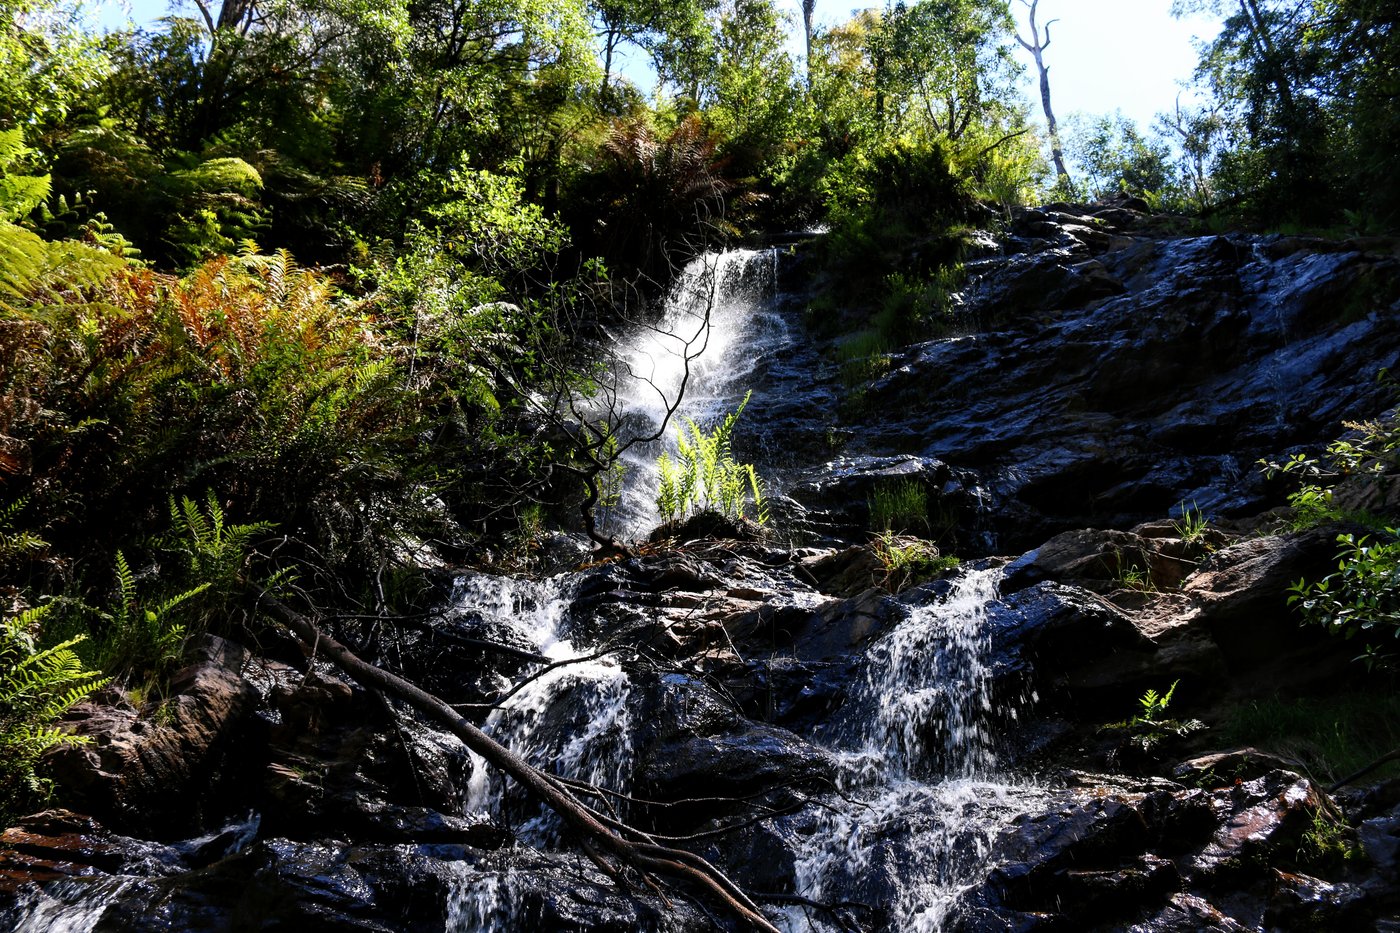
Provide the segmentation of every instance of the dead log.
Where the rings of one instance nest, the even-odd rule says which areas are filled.
[[[552,776],[540,771],[457,713],[451,706],[400,677],[366,662],[322,631],[310,619],[264,591],[258,594],[259,602],[303,643],[310,653],[324,655],[364,687],[394,696],[461,740],[471,750],[510,777],[552,809],[579,836],[581,845],[615,879],[622,874],[603,860],[609,854],[616,862],[632,868],[649,881],[653,874],[692,885],[724,907],[749,927],[769,933],[779,933],[752,900],[718,869],[694,853],[657,844],[649,835],[592,810]]]

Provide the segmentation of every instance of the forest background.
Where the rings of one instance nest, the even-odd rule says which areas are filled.
[[[682,263],[713,245],[819,224],[832,308],[814,308],[816,331],[892,343],[934,333],[967,237],[1026,204],[1130,196],[1197,227],[1355,233],[1394,231],[1400,212],[1394,153],[1400,143],[1400,12],[1383,0],[1177,0],[1177,13],[1211,16],[1222,28],[1200,51],[1194,92],[1148,127],[1114,114],[1054,124],[1049,101],[1025,102],[1042,75],[1015,50],[1057,52],[1042,36],[1064,1],[888,3],[822,26],[809,3],[791,17],[769,0],[199,0],[143,27],[106,31],[66,0],[0,0],[0,528],[2,808],[12,812],[40,792],[31,764],[54,741],[53,716],[108,679],[155,698],[192,635],[211,629],[258,639],[262,624],[246,595],[251,583],[374,619],[400,615],[430,599],[430,563],[526,563],[544,526],[581,525],[602,541],[591,515],[615,492],[618,442],[608,404],[607,333],[648,317]],[[641,90],[619,72],[623,57],[645,64],[656,85]]]

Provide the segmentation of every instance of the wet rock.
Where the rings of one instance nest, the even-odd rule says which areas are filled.
[[[999,677],[1039,692],[1041,702],[1037,709],[1043,714],[1053,711],[1102,723],[1106,703],[1123,700],[1151,667],[1156,648],[1123,613],[1100,597],[1085,590],[1046,581],[1016,592],[990,607],[988,622],[993,647],[993,668]]]
[[[1339,244],[1292,243],[1290,255],[1280,255],[1276,240],[1232,236],[1172,239],[1147,239],[1088,260],[1086,247],[1033,247],[1023,255],[980,261],[959,313],[980,322],[977,333],[907,348],[891,372],[867,388],[866,408],[880,413],[880,431],[860,434],[858,453],[873,457],[906,454],[937,459],[980,477],[997,551],[1025,550],[1067,529],[1092,526],[1125,528],[1166,514],[1183,502],[1193,502],[1213,516],[1261,511],[1273,491],[1258,476],[1254,462],[1301,444],[1323,444],[1340,432],[1342,420],[1377,414],[1391,404],[1384,391],[1359,374],[1391,367],[1400,356],[1400,326],[1388,311],[1400,296],[1400,263],[1392,255]],[[1074,239],[1042,212],[1040,236]]]
[[[300,683],[278,690],[273,699],[282,721],[269,731],[267,759],[260,776],[259,806],[268,832],[306,839],[327,835],[377,842],[461,842],[484,848],[498,847],[505,837],[499,827],[457,816],[464,806],[464,791],[471,766],[465,748],[454,738],[408,720],[398,720],[378,700],[331,676],[310,672]]]
[[[196,647],[190,664],[171,677],[170,696],[163,701],[155,718],[143,716],[112,689],[103,692],[72,708],[65,720],[71,732],[93,738],[88,744],[61,746],[46,756],[42,767],[60,789],[67,801],[118,829],[165,836],[198,830],[204,825],[206,807],[217,815],[225,804],[218,799],[218,777],[233,778],[240,772],[237,768],[222,768],[258,702],[258,692],[240,673],[247,654],[242,647],[214,636],[204,636]]]
[[[1264,924],[1273,928],[1290,930],[1336,931],[1336,933],[1365,929],[1375,921],[1369,899],[1364,890],[1353,884],[1328,882],[1302,874],[1289,873],[1275,870],[1274,885],[1264,916]]]
[[[742,797],[780,786],[798,785],[832,773],[826,753],[785,729],[744,719],[736,710],[721,701],[702,683],[671,674],[647,685],[644,696],[638,698],[638,717],[646,724],[637,736],[638,780],[646,796],[666,800],[709,797],[711,804],[688,808],[696,812],[714,811],[714,797]]]
[[[1053,912],[1071,922],[1087,925],[1104,921],[1125,911],[1142,907],[1142,896],[1128,903],[1112,896],[1114,873],[1127,872],[1131,875],[1117,881],[1138,888],[1138,894],[1161,898],[1180,887],[1180,880],[1170,863],[1134,858],[1149,845],[1152,836],[1141,812],[1126,799],[1111,798],[1072,803],[1066,808],[1022,820],[997,843],[1009,859],[994,870],[988,883],[1002,905],[1021,912]],[[1070,893],[1099,896],[1081,904],[1068,899]]]
[[[900,616],[902,610],[884,589],[870,588],[846,600],[826,602],[807,616],[807,625],[795,635],[791,649],[796,656],[805,660],[821,660],[847,656]]]
[[[177,854],[165,846],[115,834],[92,818],[64,810],[51,810],[26,817],[0,834],[0,903],[19,894],[26,888],[67,878],[87,877],[105,873],[134,872],[160,874],[176,871],[183,867]]]
[[[1373,867],[1374,875],[1369,884],[1374,890],[1386,892],[1394,899],[1400,887],[1400,807],[1396,807],[1390,813],[1364,820],[1357,829],[1358,839],[1363,851]]]
[[[749,718],[782,726],[804,735],[843,704],[859,665],[859,659],[853,655],[829,660],[807,661],[788,655],[776,654],[767,658],[750,661],[743,675],[729,682],[726,686]]]
[[[1011,591],[1045,579],[1076,584],[1098,592],[1125,588],[1128,577],[1139,580],[1139,586],[1160,589],[1179,587],[1186,574],[1197,565],[1179,539],[1158,536],[1150,537],[1132,532],[1110,530],[1076,529],[1056,536],[1008,566],[1004,589]]]
[[[1277,770],[1250,781],[1244,781],[1213,796],[1221,820],[1211,842],[1184,862],[1184,868],[1193,876],[1214,885],[1237,885],[1265,874],[1270,855],[1296,846],[1302,836],[1313,824],[1314,816],[1322,806],[1320,791],[1308,780],[1288,771]]]
[[[976,478],[971,474],[953,470],[937,458],[899,455],[842,457],[816,468],[809,468],[796,477],[786,492],[796,505],[799,518],[795,528],[821,540],[846,542],[866,540],[873,526],[870,506],[877,492],[892,490],[909,483],[918,488],[927,503],[927,515],[907,517],[911,525],[903,530],[942,535],[954,533],[975,534],[979,508]]]
[[[1173,896],[1166,907],[1144,921],[1133,926],[1133,930],[1143,933],[1246,933],[1252,928],[1241,924],[1198,895],[1187,893],[1180,893]]]
[[[153,873],[98,873],[25,889],[8,903],[0,903],[0,922],[13,929],[84,929],[99,933],[166,933],[170,930],[229,930],[376,931],[380,933],[427,933],[450,929],[567,929],[600,933],[697,931],[711,928],[701,913],[683,901],[664,906],[645,893],[625,893],[601,874],[574,861],[524,850],[491,854],[455,845],[351,846],[334,842],[310,843],[273,838],[208,867],[176,876]]]
[[[888,573],[883,563],[869,546],[853,545],[841,550],[829,550],[800,562],[803,569],[822,592],[841,597],[852,597],[878,586]]]
[[[1247,539],[1216,552],[1184,582],[1183,591],[1199,612],[1194,624],[1205,630],[1217,644],[1235,680],[1236,690],[1252,690],[1267,684],[1270,690],[1296,691],[1344,677],[1356,652],[1319,628],[1300,626],[1296,615],[1287,604],[1288,588],[1299,579],[1316,580],[1335,570],[1336,526],[1279,536]]]

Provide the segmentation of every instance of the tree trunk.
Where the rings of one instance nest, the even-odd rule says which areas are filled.
[[[813,28],[812,24],[816,0],[802,0],[802,7],[805,43],[807,80],[809,90],[812,84],[812,46]]]
[[[1031,53],[1038,71],[1041,102],[1046,121],[1057,178],[1070,178],[1066,167],[1056,119],[1052,110],[1048,69],[1043,60],[1043,52],[1050,43],[1050,27],[1056,20],[1044,24],[1042,37],[1042,27],[1038,27],[1036,21],[1038,0],[1021,0],[1029,9],[1029,22],[1031,41],[1027,40],[1017,33],[1017,41]]]

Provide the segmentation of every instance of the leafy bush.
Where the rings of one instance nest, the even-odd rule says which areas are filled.
[[[1290,587],[1289,604],[1298,606],[1306,623],[1323,625],[1330,631],[1348,639],[1362,634],[1372,639],[1364,647],[1363,659],[1369,664],[1388,661],[1393,652],[1374,640],[1400,638],[1400,539],[1392,529],[1384,541],[1348,534],[1339,535],[1337,541],[1341,546],[1337,572],[1313,583],[1301,580]]]
[[[57,744],[83,741],[54,727],[55,721],[70,707],[109,682],[99,672],[85,669],[73,649],[83,640],[79,636],[45,648],[38,647],[37,634],[48,605],[19,613],[0,622],[0,822],[4,823],[43,796],[45,789],[33,770],[41,754]]]
[[[735,423],[749,401],[751,393],[708,434],[694,420],[686,418],[686,429],[677,429],[678,456],[674,459],[665,452],[656,461],[661,478],[656,503],[663,522],[673,522],[707,511],[714,511],[732,519],[742,519],[748,511],[759,524],[766,523],[768,515],[761,482],[751,464],[739,464],[732,458],[731,437]]]
[[[1156,721],[1164,715],[1169,706],[1174,695],[1175,690],[1179,684],[1179,680],[1174,682],[1164,694],[1160,694],[1153,688],[1147,689],[1138,701],[1141,712],[1132,719],[1133,723],[1151,723]]]

